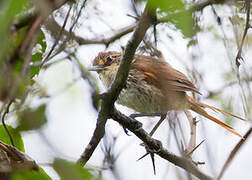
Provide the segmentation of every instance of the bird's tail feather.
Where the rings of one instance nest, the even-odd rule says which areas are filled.
[[[219,112],[226,116],[231,116],[244,121],[249,121],[245,119],[240,117],[228,112],[222,110],[212,106],[205,104],[201,103],[199,104],[203,104],[201,105],[205,108],[208,108],[216,112]]]
[[[192,98],[193,97],[187,96],[187,99],[191,106],[190,109],[199,114],[211,120],[227,130],[232,133],[238,136],[243,139],[244,139],[243,136],[242,136],[238,133],[230,126],[224,123],[212,116],[207,113],[204,109],[205,108],[210,108],[211,110],[220,112],[225,115],[229,115],[235,117],[239,119],[244,120],[244,119],[234,115],[230,113],[228,113],[217,108],[201,103]]]

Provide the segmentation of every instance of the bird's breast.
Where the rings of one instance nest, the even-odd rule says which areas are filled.
[[[182,110],[186,108],[182,107],[184,104],[186,107],[186,102],[183,101],[185,94],[184,92],[180,92],[170,91],[167,88],[167,91],[162,90],[154,85],[147,82],[145,78],[144,74],[134,71],[130,71],[126,84],[126,86],[122,89],[116,102],[122,105],[141,113],[165,113],[170,110]],[[100,73],[100,78],[102,82],[107,89],[110,88],[113,82],[116,75],[117,70],[108,70]]]
[[[167,110],[165,106],[164,107],[162,99],[163,95],[160,89],[148,84],[140,78],[135,76],[132,76],[130,72],[125,88],[123,88],[118,98],[117,103],[121,104],[135,110],[136,111],[142,113],[156,113],[167,112]]]

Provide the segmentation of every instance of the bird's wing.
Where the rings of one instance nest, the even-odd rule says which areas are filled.
[[[167,86],[171,88],[171,90],[180,91],[191,91],[196,93],[201,94],[197,88],[194,85],[184,74],[168,65],[168,64],[164,62],[160,62],[162,68],[161,69],[159,72],[162,77],[166,77],[165,78],[167,82]]]
[[[147,80],[148,82],[152,82],[159,81],[159,85],[160,85],[167,90],[172,91],[182,91],[180,92],[191,91],[200,94],[201,94],[191,81],[189,81],[187,77],[182,73],[171,67],[169,64],[162,60],[153,58],[149,56],[142,56],[136,55],[131,67],[138,70],[143,72],[148,78]],[[155,61],[155,63],[152,62]]]

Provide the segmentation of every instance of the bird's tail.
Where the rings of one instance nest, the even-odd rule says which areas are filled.
[[[204,108],[208,108],[216,112],[220,112],[225,115],[228,116],[232,116],[239,119],[243,120],[247,121],[246,120],[230,113],[226,112],[212,106],[207,105],[199,102],[197,101],[193,98],[189,96],[186,96],[187,99],[190,104],[190,109],[199,114],[211,120],[224,128],[230,132],[238,136],[243,139],[245,138],[242,136],[233,129],[233,128],[217,119],[214,117],[208,114],[204,109]]]

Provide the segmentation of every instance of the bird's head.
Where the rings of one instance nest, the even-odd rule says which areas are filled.
[[[118,69],[121,58],[121,53],[113,51],[108,51],[110,52],[100,52],[97,57],[93,60],[93,67],[88,70],[91,71],[95,71],[100,74],[100,73],[104,73],[104,71],[110,71],[116,69],[116,70]]]
[[[109,51],[111,52],[100,52],[97,57],[93,60],[93,67],[89,68],[89,71],[95,71],[98,73],[101,80],[107,89],[108,88],[111,86],[111,85],[115,77],[120,63],[121,57],[121,53],[113,51]]]

